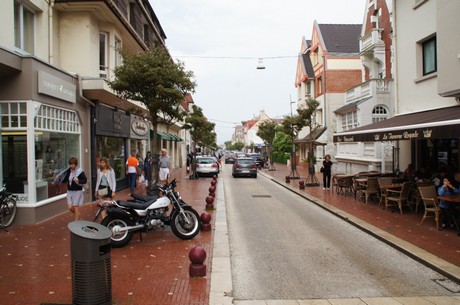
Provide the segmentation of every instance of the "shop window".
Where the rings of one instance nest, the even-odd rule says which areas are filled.
[[[27,112],[26,108],[27,106],[25,102],[14,102],[10,103],[4,103],[0,104],[0,108],[1,128],[23,128],[27,127]]]
[[[25,6],[22,0],[14,0],[14,37],[15,47],[30,54],[34,55],[35,25],[35,13],[31,10]]]
[[[104,157],[108,159],[109,166],[113,168],[115,172],[117,182],[126,178],[125,173],[125,153],[124,155],[125,147],[125,141],[123,138],[100,136],[96,136],[96,162],[98,167],[100,158]]]

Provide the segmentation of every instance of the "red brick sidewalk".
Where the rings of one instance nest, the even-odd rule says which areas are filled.
[[[143,234],[140,242],[139,233],[135,234],[131,242],[124,248],[111,250],[112,278],[112,304],[148,304],[207,305],[209,301],[213,230],[201,233],[191,241],[179,240],[168,228],[163,231],[154,231]],[[61,304],[72,304],[72,296],[70,245],[70,232],[67,226],[73,215],[66,213],[35,225],[11,226],[7,232],[0,230],[0,304],[8,304],[35,305],[44,303]],[[188,180],[184,169],[173,170],[172,177],[178,179],[178,190],[184,200],[195,208],[200,215],[205,209],[211,178],[201,178],[197,180]],[[188,257],[189,251],[195,246],[202,246],[206,251],[207,276],[203,278],[189,278],[190,261]],[[96,205],[92,203],[82,207],[82,220],[92,221],[96,210]],[[117,199],[128,198],[129,189],[117,193]],[[213,216],[214,211],[208,211]]]

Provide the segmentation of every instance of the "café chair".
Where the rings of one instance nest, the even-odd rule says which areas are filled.
[[[412,210],[412,209],[408,201],[408,200],[411,184],[410,182],[404,182],[402,186],[401,190],[388,189],[387,192],[386,202],[385,205],[385,209],[388,207],[398,207],[400,211],[401,215],[403,213],[402,210],[403,206],[406,205]]]
[[[337,173],[333,175],[331,181],[332,179],[332,186],[331,184],[332,190],[333,193],[334,189],[335,187],[336,193],[339,193],[340,187],[340,181],[339,177],[340,175],[344,175],[346,173]]]
[[[415,205],[415,213],[419,212],[418,211],[419,204],[422,202],[421,193],[420,195],[419,187],[432,186],[434,185],[433,182],[429,181],[419,181],[421,182],[416,182],[413,186],[411,194],[411,204],[414,205]]]
[[[387,190],[386,190],[384,186],[392,184],[392,177],[380,177],[382,178],[378,178],[378,182],[380,195],[380,202],[378,203],[385,203],[386,201]]]
[[[422,224],[426,217],[434,217],[435,219],[436,224],[436,228],[439,229],[439,219],[440,211],[438,205],[437,193],[436,189],[434,185],[430,185],[432,186],[420,186],[418,187],[420,195],[421,196],[425,211],[420,224]],[[430,214],[432,215],[427,215]]]
[[[378,182],[377,178],[368,178],[367,180],[367,184],[364,189],[364,187],[360,189],[360,197],[361,197],[365,198],[365,205],[367,205],[369,197],[373,196],[377,198],[378,201],[380,201],[379,195],[379,191]]]

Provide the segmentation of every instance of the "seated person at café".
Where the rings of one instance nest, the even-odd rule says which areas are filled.
[[[415,172],[412,164],[409,164],[405,171],[404,172],[404,178],[409,179],[407,180],[412,180],[414,178]]]
[[[454,228],[453,212],[451,208],[451,202],[443,200],[439,200],[439,207],[441,211],[441,225],[440,230],[444,228],[449,227]],[[448,178],[450,177],[445,176],[443,180],[443,184],[438,188],[438,196],[449,196],[459,194],[459,190],[453,186],[451,182],[454,179]]]

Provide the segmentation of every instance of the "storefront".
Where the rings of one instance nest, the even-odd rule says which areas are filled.
[[[0,158],[2,169],[0,173],[0,179],[6,185],[7,190],[18,195],[18,211],[15,222],[20,224],[35,223],[63,212],[67,210],[65,185],[53,185],[52,183],[56,174],[67,167],[68,159],[75,156],[83,168],[89,163],[87,143],[88,135],[82,126],[89,126],[89,104],[79,99],[77,88],[79,83],[76,77],[30,57],[18,58],[21,62],[21,70],[3,78],[0,86],[1,98],[0,102],[1,136],[2,147],[0,151]]]
[[[444,108],[419,112],[410,114],[398,115],[386,120],[373,124],[356,128],[352,130],[340,133],[334,134],[334,142],[338,143],[357,142],[374,142],[378,141],[393,142],[398,153],[397,160],[404,160],[401,170],[403,170],[407,164],[412,163],[415,168],[430,173],[435,173],[441,170],[447,170],[447,172],[459,171],[460,106],[453,106]]]

